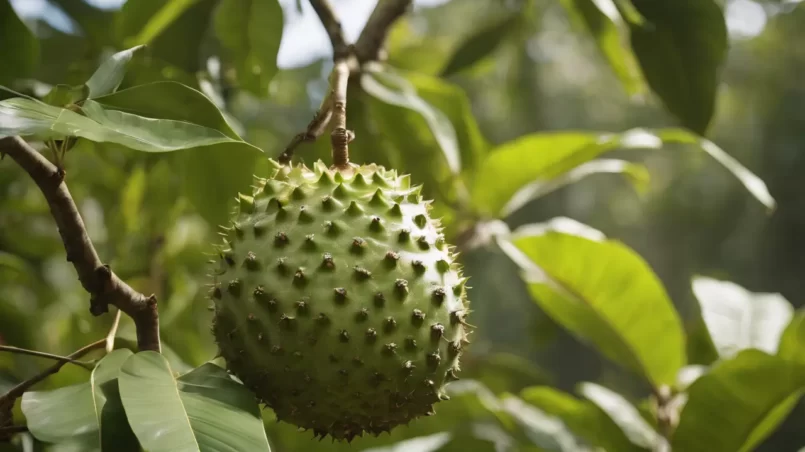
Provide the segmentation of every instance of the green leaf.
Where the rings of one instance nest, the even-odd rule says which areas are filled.
[[[688,389],[688,400],[681,412],[679,424],[672,438],[672,449],[688,452],[721,452],[750,451],[777,428],[796,403],[805,384],[805,372],[801,364],[797,363],[753,349],[740,351],[733,359],[717,362],[710,371],[696,380]]]
[[[86,84],[89,90],[89,98],[93,98],[103,96],[114,92],[118,87],[122,81],[125,75],[127,66],[138,51],[144,48],[144,46],[137,46],[114,54],[103,62],[93,74]]]
[[[763,181],[712,142],[687,131],[679,129],[660,129],[656,130],[633,129],[617,134],[599,134],[571,131],[530,134],[500,145],[491,151],[476,170],[471,183],[472,189],[471,195],[475,208],[484,215],[498,217],[523,204],[517,199],[531,199],[540,194],[539,189],[534,195],[529,195],[530,187],[550,187],[559,176],[607,152],[619,149],[637,149],[658,150],[667,144],[684,144],[705,152],[727,169],[746,187],[749,192],[770,210],[774,210],[776,204]],[[507,184],[500,184],[500,180],[506,180]],[[523,189],[522,194],[513,199]],[[582,174],[587,170],[579,170]]]
[[[139,449],[132,433],[121,405],[117,389],[117,378],[120,367],[131,354],[130,350],[120,349],[112,352],[101,359],[93,371],[89,381],[48,391],[29,391],[23,395],[21,408],[27,420],[28,428],[35,437],[41,441],[58,444],[65,447],[71,444],[79,445],[82,451],[100,451],[102,442],[107,450],[135,451]]]
[[[639,255],[618,241],[606,239],[600,232],[569,219],[558,218],[546,223],[523,226],[511,234],[510,238],[501,238],[498,242],[503,250],[521,267],[530,292],[540,307],[558,323],[578,337],[591,343],[610,359],[642,375],[653,385],[673,384],[680,368],[686,364],[684,336],[681,320],[659,279]]]
[[[226,50],[228,56],[234,63],[237,73],[237,85],[263,98],[268,95],[268,85],[278,70],[277,59],[283,32],[284,21],[282,8],[277,0],[222,0],[214,13],[214,28],[217,36]]]
[[[178,82],[163,81],[134,86],[93,100],[107,108],[147,117],[180,121],[195,124],[216,130],[231,138],[236,140],[240,139],[221,112],[210,99],[201,92]]]
[[[775,355],[783,331],[793,318],[793,306],[780,293],[753,293],[734,283],[705,277],[694,277],[692,284],[692,289],[700,304],[703,319],[707,325],[711,337],[721,357],[731,357],[743,349],[754,348]]]
[[[525,430],[532,442],[545,450],[561,452],[593,452],[592,448],[588,447],[584,440],[576,436],[560,418],[550,415],[534,406],[528,404],[516,396],[507,396],[502,401],[503,408],[507,414],[511,415]]]
[[[593,37],[606,60],[629,94],[635,94],[643,91],[644,83],[638,66],[633,54],[623,46],[618,27],[608,15],[602,12],[595,0],[562,0],[563,5],[569,12],[578,26],[587,30]]]
[[[583,438],[589,443],[597,445],[608,451],[637,452],[647,450],[632,443],[617,424],[600,408],[591,402],[580,399],[551,387],[545,386],[535,386],[523,390],[520,395],[523,400],[549,414],[560,418],[574,433]]]
[[[777,349],[777,355],[785,359],[801,363],[805,366],[805,311],[799,309],[784,330],[780,338],[779,345]]]
[[[577,182],[589,176],[597,174],[622,174],[633,186],[639,193],[643,193],[647,190],[650,177],[648,170],[645,166],[618,159],[597,159],[582,164],[552,179],[546,180],[535,180],[519,189],[511,198],[503,208],[501,214],[503,216],[508,216],[521,208],[530,201],[544,196],[560,188]]]
[[[31,77],[39,65],[40,49],[39,42],[32,32],[19,18],[8,0],[0,0],[0,43],[4,43],[0,48],[0,60],[2,64],[0,71],[0,84],[10,84],[18,78]]]
[[[586,398],[591,401],[607,414],[616,425],[620,428],[633,444],[648,450],[668,450],[662,446],[667,445],[665,439],[650,426],[635,407],[621,395],[603,386],[594,383],[586,382],[579,385],[579,392]]]
[[[638,60],[645,78],[652,90],[661,98],[667,109],[679,119],[684,126],[701,135],[705,134],[713,116],[720,70],[725,59],[728,46],[727,28],[721,8],[712,0],[681,0],[670,2],[659,2],[655,0],[630,0],[634,7],[645,20],[642,24],[630,23],[630,38],[632,48]]]
[[[139,444],[130,427],[120,397],[118,382],[118,378],[121,366],[133,353],[127,349],[119,349],[111,352],[100,361],[94,370],[90,380],[95,411],[99,428],[101,450],[140,451]]]
[[[442,111],[435,108],[420,97],[415,86],[399,74],[386,67],[382,69],[369,70],[361,75],[361,87],[369,94],[375,98],[389,105],[400,107],[417,112],[424,119],[439,147],[450,171],[455,174],[461,170],[461,160],[456,132],[451,122]]]
[[[512,15],[480,29],[466,39],[453,53],[443,69],[440,76],[446,77],[462,71],[471,67],[493,53],[501,42],[511,33],[515,31],[521,19],[520,13]]]
[[[66,107],[80,102],[86,99],[89,95],[89,89],[86,84],[77,86],[61,85],[54,86],[51,90],[42,100],[49,105],[60,107]]]
[[[166,359],[156,352],[146,351],[131,356],[122,367],[119,379],[121,398],[131,425],[144,449],[154,452],[165,451],[270,451],[258,405],[253,396],[247,389],[232,379],[227,372],[209,362],[176,379]]]
[[[136,45],[141,45],[148,44],[158,36],[184,13],[187,9],[195,4],[199,0],[175,0],[170,2],[166,2],[155,14],[153,14],[135,37],[131,38],[129,44]]]

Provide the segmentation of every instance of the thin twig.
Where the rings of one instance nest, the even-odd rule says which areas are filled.
[[[27,355],[51,359],[58,361],[62,361],[74,364],[86,369],[91,369],[91,364],[69,358],[69,357],[62,356],[40,351],[25,349],[17,347],[4,345],[0,345],[0,352],[6,352]]]
[[[378,3],[368,19],[367,23],[354,46],[356,56],[361,64],[371,61],[376,61],[380,59],[380,54],[391,26],[398,18],[405,14],[414,1],[412,0],[378,0]]]
[[[349,55],[351,50],[345,39],[341,24],[334,12],[328,0],[309,0],[312,6],[317,14],[329,37],[333,48],[333,60],[346,59]]]
[[[58,372],[67,362],[62,361],[51,366],[34,376],[18,384],[5,394],[0,396],[0,410],[13,404],[15,400],[31,387],[40,382],[49,376]],[[86,346],[67,356],[70,359],[78,359],[90,352],[95,350],[104,348],[106,344],[106,338],[97,341]]]
[[[289,163],[292,159],[295,148],[303,142],[314,142],[325,130],[332,116],[332,99],[329,93],[327,94],[313,119],[308,125],[306,131],[296,135],[288,146],[283,151],[280,155],[278,161],[284,165]]]
[[[108,312],[108,305],[114,305],[131,317],[135,322],[139,350],[161,351],[156,297],[146,296],[136,291],[124,282],[106,265],[102,263],[89,237],[77,207],[64,181],[65,173],[63,169],[59,169],[19,137],[0,138],[0,155],[7,154],[21,166],[35,182],[45,197],[55,220],[67,254],[67,260],[73,264],[83,287],[90,295],[90,312],[96,316]]]
[[[115,314],[115,318],[111,327],[106,337],[106,344],[105,346],[107,353],[114,351],[115,339],[119,325],[120,320],[122,311],[118,309]]]

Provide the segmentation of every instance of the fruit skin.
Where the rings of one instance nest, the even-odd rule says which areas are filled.
[[[433,415],[433,404],[446,398],[445,384],[458,378],[459,359],[468,342],[466,281],[452,247],[445,243],[438,221],[429,218],[430,203],[422,200],[419,187],[411,187],[410,178],[376,165],[355,166],[346,171],[331,169],[319,160],[312,169],[302,166],[279,166],[270,179],[258,179],[252,196],[239,195],[239,208],[229,228],[224,228],[224,245],[218,248],[210,296],[214,303],[213,333],[229,371],[240,379],[259,399],[274,410],[278,419],[312,431],[318,436],[349,440],[366,432],[376,435],[424,415]]]

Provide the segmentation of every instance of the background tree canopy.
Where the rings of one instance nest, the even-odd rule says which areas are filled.
[[[805,8],[796,0],[377,0],[0,0],[0,191],[0,451],[190,450],[523,451],[797,451],[804,448],[805,301],[805,195],[797,174],[805,168],[805,44]],[[457,247],[470,287],[472,343],[461,357],[461,379],[446,386],[450,399],[435,404],[435,413],[380,435],[330,443],[281,421],[226,372],[210,329],[207,255],[219,229],[258,177],[269,177],[291,142],[293,163],[332,162],[330,132],[322,127],[343,67],[348,67],[346,128],[355,133],[348,151],[353,164],[377,163],[410,175],[443,223],[446,240]],[[96,261],[72,253],[62,234],[71,234],[70,212],[53,213],[50,195],[66,185],[100,261],[112,270],[113,289],[98,289]],[[158,300],[159,330],[148,333],[152,302]]]

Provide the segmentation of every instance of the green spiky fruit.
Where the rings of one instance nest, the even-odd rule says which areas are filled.
[[[457,378],[460,354],[468,341],[466,282],[452,248],[446,244],[438,222],[429,216],[430,204],[420,198],[420,187],[412,187],[409,178],[375,165],[354,167],[347,171],[332,170],[319,161],[311,169],[304,166],[280,166],[270,179],[259,179],[251,196],[239,196],[240,208],[225,235],[215,267],[211,297],[214,303],[213,333],[230,371],[276,412],[276,418],[313,431],[317,435],[349,440],[366,432],[378,434],[423,415],[433,414],[433,404],[446,397],[444,384]]]

